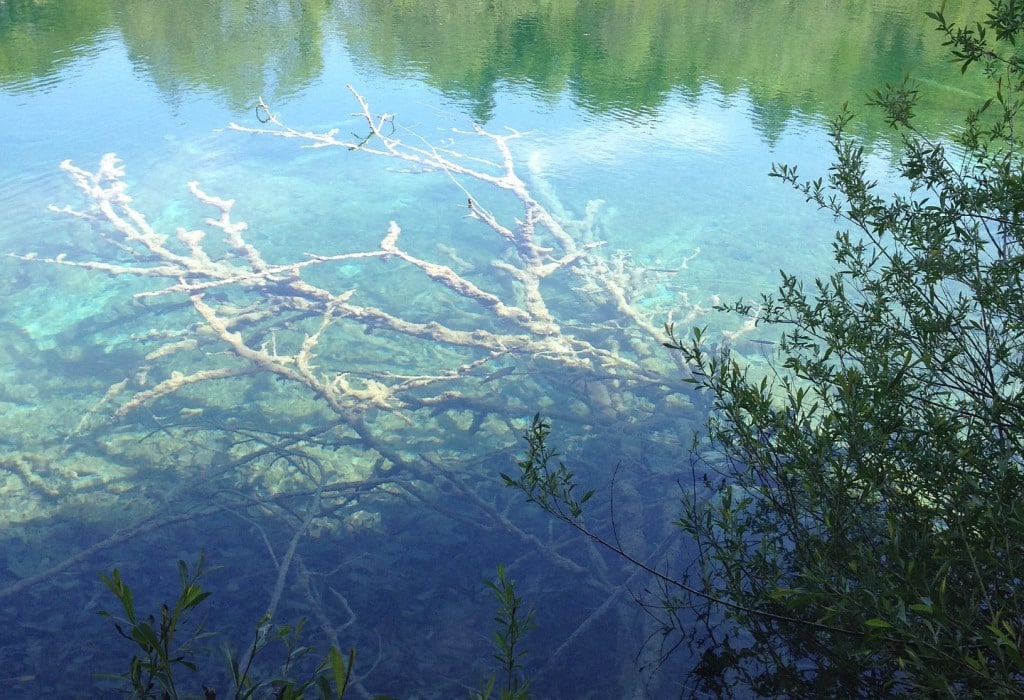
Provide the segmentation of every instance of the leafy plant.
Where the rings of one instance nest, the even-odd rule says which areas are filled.
[[[162,603],[159,615],[140,616],[136,611],[133,592],[116,568],[109,576],[101,573],[101,578],[120,603],[124,617],[120,618],[107,611],[99,613],[112,620],[119,635],[133,643],[136,647],[125,673],[108,677],[122,679],[128,696],[142,700],[156,699],[169,700],[199,697],[209,700],[216,698],[216,690],[201,684],[202,696],[189,693],[185,688],[196,688],[194,677],[183,681],[179,672],[198,673],[197,659],[203,654],[198,642],[211,636],[198,624],[188,632],[191,617],[211,593],[202,589],[200,579],[206,574],[204,554],[200,555],[191,572],[184,561],[178,561],[180,589],[173,607]],[[303,625],[274,627],[268,616],[260,621],[252,643],[243,657],[239,657],[226,645],[225,652],[235,700],[272,696],[277,700],[297,700],[311,693],[322,700],[340,700],[348,689],[355,660],[354,649],[345,658],[334,646],[304,681],[294,678],[296,663],[315,651],[310,647],[299,644]],[[284,643],[285,660],[277,677],[259,679],[253,678],[253,664],[258,655],[274,640]]]
[[[771,173],[844,222],[834,241],[835,273],[809,283],[784,273],[777,293],[722,308],[780,329],[776,356],[768,367],[747,364],[726,344],[712,342],[701,328],[681,337],[669,325],[667,346],[681,353],[692,368],[691,384],[712,399],[705,440],[695,443],[692,486],[684,489],[680,527],[691,536],[698,559],[698,580],[662,575],[664,611],[694,605],[701,620],[695,682],[714,695],[817,697],[943,696],[1018,697],[1024,694],[1024,350],[1024,148],[1017,129],[1024,92],[1024,60],[1018,48],[1024,33],[1021,2],[994,0],[983,22],[956,28],[940,10],[929,14],[965,71],[977,64],[991,80],[992,95],[968,112],[954,141],[934,139],[914,127],[919,88],[908,80],[873,93],[868,103],[882,110],[901,141],[895,193],[881,194],[861,143],[848,133],[855,116],[845,107],[829,128],[835,160],[826,178],[803,179],[794,166],[776,165]],[[533,444],[548,437],[534,419],[519,479],[505,478],[543,508],[582,529],[582,505],[571,470],[547,466],[551,452]]]
[[[156,615],[141,617],[136,612],[132,590],[122,578],[118,569],[114,569],[110,576],[101,573],[101,579],[120,602],[125,617],[121,620],[105,610],[99,613],[114,621],[115,628],[121,636],[133,642],[137,648],[130,661],[128,670],[122,677],[130,688],[133,698],[180,698],[174,673],[180,668],[194,672],[197,666],[189,659],[196,651],[196,643],[205,636],[199,626],[182,642],[177,636],[184,621],[211,594],[201,589],[198,581],[204,573],[204,556],[200,555],[192,572],[182,560],[177,563],[181,589],[173,608],[165,604],[161,604],[158,623]]]
[[[260,697],[261,691],[270,690],[275,700],[298,700],[305,697],[308,692],[323,700],[338,700],[343,697],[349,685],[355,661],[355,649],[350,650],[346,659],[336,647],[331,646],[325,659],[302,681],[296,680],[296,666],[300,660],[315,653],[315,649],[300,643],[304,621],[300,621],[294,627],[286,625],[274,628],[268,616],[260,621],[252,643],[245,656],[240,658],[226,644],[224,650],[237,700]],[[281,642],[285,649],[285,658],[279,673],[274,677],[255,680],[252,676],[252,665],[257,656],[275,640]]]
[[[1024,432],[1024,241],[1020,215],[1024,208],[1024,154],[1016,130],[1024,73],[1014,43],[1021,33],[1019,3],[994,2],[986,21],[971,28],[953,28],[939,11],[930,14],[965,70],[976,61],[993,81],[993,96],[968,113],[955,145],[932,139],[913,126],[919,90],[908,81],[873,93],[868,102],[882,110],[902,140],[899,191],[884,197],[866,165],[864,147],[847,133],[853,115],[845,109],[830,125],[835,163],[826,179],[803,180],[792,167],[777,165],[771,173],[850,226],[835,236],[835,273],[810,285],[786,274],[777,293],[756,305],[761,321],[784,329],[772,373],[756,372],[733,361],[728,348],[710,347],[699,332],[684,342],[670,333],[670,342],[695,367],[693,384],[715,397],[707,433],[716,452],[706,453],[703,488],[689,495],[681,525],[700,543],[706,586],[715,594],[752,609],[800,619],[799,623],[733,609],[729,615],[750,641],[728,647],[732,677],[761,693],[1020,695],[1024,682],[1021,648],[1024,600],[1019,584],[1024,567]],[[725,308],[746,315],[756,306],[740,302]]]
[[[527,653],[520,647],[523,636],[535,627],[533,609],[523,612],[523,599],[515,593],[514,582],[507,579],[504,567],[499,565],[497,571],[497,579],[493,581],[485,580],[484,583],[494,594],[499,603],[498,611],[494,619],[498,626],[493,635],[496,652],[493,657],[502,665],[502,675],[504,679],[499,696],[503,700],[525,700],[529,698],[529,682],[523,679],[521,658]],[[481,700],[490,698],[498,679],[492,676],[475,697]]]
[[[518,463],[519,475],[515,477],[501,474],[504,485],[519,488],[527,497],[528,502],[536,503],[541,509],[564,520],[578,520],[583,512],[583,506],[595,495],[593,490],[586,491],[578,499],[574,494],[576,483],[572,473],[561,461],[556,468],[552,464],[559,455],[548,443],[547,439],[550,434],[550,425],[536,413],[524,436],[528,451]]]

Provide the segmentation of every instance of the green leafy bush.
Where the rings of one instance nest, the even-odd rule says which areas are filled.
[[[162,604],[158,615],[140,616],[136,610],[134,594],[117,569],[101,578],[120,603],[122,616],[104,610],[99,613],[112,620],[118,634],[134,645],[127,672],[104,677],[120,681],[124,695],[139,700],[217,699],[217,689],[198,682],[196,676],[211,669],[200,669],[197,660],[209,658],[202,642],[214,636],[194,619],[202,603],[212,594],[202,588],[200,581],[206,573],[204,556],[200,555],[191,571],[184,561],[177,562],[180,590],[173,606]],[[325,700],[342,700],[350,686],[356,653],[352,649],[345,658],[335,646],[330,648],[325,658],[300,680],[299,662],[315,653],[313,648],[300,644],[304,623],[293,626],[273,626],[269,615],[259,621],[252,643],[241,656],[225,644],[223,649],[231,681],[231,697],[237,700],[272,698],[276,700],[298,700],[309,697]],[[525,608],[524,601],[516,592],[514,582],[508,579],[504,567],[499,565],[496,580],[483,582],[500,604],[494,619],[497,625],[493,635],[496,651],[493,658],[501,664],[501,682],[493,675],[471,696],[479,700],[490,700],[497,687],[500,700],[529,700],[529,683],[523,672],[523,637],[534,628],[534,612]],[[283,645],[286,654],[277,674],[266,678],[256,677],[254,663],[275,640]]]
[[[732,361],[727,348],[709,348],[698,331],[689,340],[670,339],[695,367],[693,383],[715,397],[708,435],[716,450],[706,461],[704,489],[689,495],[680,525],[701,545],[705,590],[743,606],[730,611],[724,642],[707,654],[705,668],[761,694],[876,696],[884,694],[1019,695],[1024,689],[1024,587],[1024,430],[1024,228],[1024,160],[1016,126],[1024,84],[1024,67],[1014,45],[1022,29],[1018,3],[996,2],[986,21],[973,28],[952,27],[940,11],[931,14],[963,68],[979,62],[992,81],[994,96],[969,113],[954,145],[928,137],[913,125],[917,90],[908,82],[876,92],[869,101],[883,110],[902,140],[900,193],[884,196],[867,169],[863,147],[846,132],[853,116],[845,110],[830,127],[835,161],[826,180],[802,180],[792,166],[776,166],[771,173],[850,225],[834,239],[835,273],[810,285],[785,274],[778,293],[755,304],[738,303],[727,308],[744,315],[758,309],[762,322],[783,329],[774,372],[756,374]]]
[[[496,581],[484,581],[486,587],[490,589],[500,605],[494,619],[497,626],[493,636],[496,651],[492,657],[501,664],[503,684],[499,686],[499,697],[503,700],[529,700],[529,681],[523,677],[522,657],[526,654],[522,647],[522,640],[525,634],[535,627],[533,620],[534,613],[532,609],[524,611],[524,600],[516,593],[514,583],[507,578],[504,567],[499,564]],[[489,700],[498,682],[498,677],[492,676],[474,696],[475,700]]]
[[[669,325],[667,346],[681,352],[692,368],[691,384],[711,399],[706,438],[694,446],[694,487],[685,489],[679,526],[691,537],[697,557],[695,577],[661,577],[666,612],[694,605],[699,613],[695,684],[714,695],[813,697],[947,696],[1014,697],[1024,696],[1024,150],[1017,129],[1024,90],[1024,7],[1017,1],[995,0],[985,20],[972,27],[951,26],[940,10],[930,14],[964,71],[978,66],[991,81],[992,96],[969,112],[953,140],[932,138],[914,127],[918,89],[908,80],[870,95],[901,139],[895,194],[884,194],[869,170],[863,145],[848,132],[854,116],[846,109],[830,124],[835,160],[826,178],[804,180],[793,166],[775,165],[772,174],[845,223],[834,242],[834,274],[809,283],[785,273],[776,294],[723,307],[781,331],[770,367],[746,365],[726,344],[712,343],[700,328],[682,337]],[[535,429],[518,479],[506,478],[546,510],[582,529],[582,500],[574,502],[575,479],[566,467],[549,468]]]
[[[199,671],[195,659],[205,656],[201,642],[213,635],[204,631],[201,623],[193,623],[192,618],[211,593],[202,589],[200,580],[205,573],[204,556],[200,556],[191,572],[184,560],[177,563],[181,589],[173,606],[161,604],[159,615],[140,616],[136,610],[132,591],[117,569],[100,577],[122,605],[123,618],[102,610],[100,614],[112,620],[119,635],[133,643],[136,648],[130,659],[128,671],[118,676],[107,676],[122,680],[125,692],[130,698],[169,700],[192,698],[216,699],[218,690],[197,682],[195,676]],[[331,648],[326,656],[304,680],[294,679],[296,663],[314,651],[299,643],[303,625],[274,627],[268,617],[259,622],[252,643],[245,654],[240,656],[228,647],[224,649],[232,684],[231,696],[237,700],[266,697],[282,700],[295,700],[309,696],[329,700],[341,700],[350,682],[355,658],[354,649],[345,657],[335,648]],[[277,676],[261,679],[253,678],[253,662],[274,639],[283,642],[286,656]],[[194,693],[201,688],[202,696]]]

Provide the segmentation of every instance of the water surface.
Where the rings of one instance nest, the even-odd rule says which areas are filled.
[[[538,615],[525,663],[538,697],[675,696],[686,683],[684,650],[657,673],[651,621],[630,599],[651,583],[536,512],[499,481],[525,447],[519,436],[537,410],[553,420],[555,445],[582,480],[600,490],[586,522],[608,536],[612,508],[624,547],[674,572],[686,569],[686,546],[672,532],[679,484],[691,482],[686,448],[707,407],[681,381],[684,371],[660,346],[662,323],[704,324],[746,364],[763,367],[766,339],[708,311],[716,301],[770,292],[781,269],[809,276],[828,272],[832,223],[766,175],[774,161],[798,164],[810,176],[828,168],[827,119],[845,101],[865,115],[856,126],[882,179],[894,154],[885,125],[863,105],[865,92],[911,71],[929,87],[921,122],[937,136],[947,133],[978,84],[958,79],[919,3],[830,4],[820,10],[786,3],[572,2],[319,2],[117,3],[92,0],[62,3],[0,2],[0,197],[2,258],[0,325],[0,608],[0,673],[11,697],[109,696],[109,684],[94,675],[124,671],[130,647],[96,611],[116,605],[97,575],[119,566],[146,611],[175,594],[175,560],[193,562],[202,550],[213,567],[208,625],[224,642],[243,647],[268,607],[282,625],[306,618],[309,643],[359,648],[360,691],[407,697],[460,697],[496,670],[489,646],[495,602],[481,584],[503,562]],[[303,270],[303,280],[373,314],[300,305],[286,287],[220,284],[202,296],[264,362],[240,354],[183,293],[139,297],[177,280],[104,272],[102,264],[151,268],[168,260],[157,252],[138,257],[110,222],[83,220],[91,202],[59,163],[95,172],[110,152],[118,154],[133,205],[177,256],[191,253],[176,231],[207,230],[202,249],[215,258],[231,252],[206,218],[220,215],[188,191],[193,180],[209,195],[235,200],[231,215],[269,266],[378,249],[394,221],[406,255],[447,269],[443,276],[394,255],[346,259]],[[482,222],[482,211],[513,231],[526,216],[520,200],[483,182],[340,147],[308,149],[301,142],[227,128],[261,129],[258,98],[294,128],[357,140],[367,133],[350,85],[411,145],[454,149],[459,163],[493,174],[501,154],[473,125],[509,140],[516,173],[585,254],[540,281],[541,308],[521,284],[529,256]],[[454,278],[529,314],[520,322],[452,286]],[[215,370],[233,375],[160,393],[169,381]],[[567,247],[541,228],[537,242],[552,263]],[[348,387],[335,407],[309,386],[342,386]],[[289,374],[306,348],[308,383]],[[216,661],[201,682],[227,687]],[[264,674],[282,657],[272,648],[260,662]],[[60,256],[95,269],[40,262]]]

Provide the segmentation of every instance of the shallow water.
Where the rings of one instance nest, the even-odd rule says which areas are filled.
[[[584,12],[571,3],[501,3],[489,14],[446,3],[349,2],[184,4],[0,3],[0,113],[6,116],[0,151],[0,249],[15,255],[0,259],[0,611],[0,673],[8,697],[99,697],[111,691],[95,674],[123,672],[131,648],[96,611],[116,606],[97,575],[118,566],[146,611],[176,593],[175,561],[208,557],[212,643],[245,646],[268,607],[281,625],[305,618],[308,643],[359,648],[359,691],[425,698],[463,696],[496,670],[490,645],[495,602],[481,582],[503,563],[537,613],[524,664],[538,697],[673,697],[685,683],[686,651],[654,673],[659,648],[649,619],[630,597],[652,583],[537,512],[501,482],[525,447],[520,435],[537,411],[554,421],[553,444],[583,483],[598,489],[586,522],[609,537],[612,512],[625,548],[681,573],[687,552],[673,531],[679,484],[691,482],[687,445],[703,419],[704,403],[686,392],[681,367],[660,346],[663,323],[708,324],[714,343],[728,340],[737,358],[759,367],[771,340],[709,311],[714,302],[769,292],[781,269],[807,276],[828,273],[832,223],[766,174],[773,162],[797,163],[811,177],[828,166],[827,114],[911,69],[937,88],[921,119],[940,136],[975,86],[957,81],[929,27],[903,2],[822,14],[781,4],[598,2]],[[404,147],[449,149],[453,161],[486,176],[500,171],[500,144],[473,126],[508,140],[515,171],[542,209],[562,227],[511,240],[499,232],[528,220],[523,201],[480,178],[431,170],[390,157],[260,134],[260,94],[285,124],[357,143],[367,132],[351,84]],[[297,293],[286,270],[261,286],[190,270],[182,279],[204,295],[196,304],[185,293],[140,296],[178,283],[181,255],[252,273],[253,265],[204,219],[220,214],[188,191],[192,180],[211,196],[233,199],[232,220],[248,222],[243,237],[270,266],[353,253],[374,253],[303,268],[301,278],[332,298]],[[166,243],[144,251],[102,216],[86,221],[92,201],[58,165],[65,160],[93,174],[108,151],[118,153],[132,207]],[[882,179],[892,158],[884,126],[870,118],[857,124]],[[401,226],[400,254],[377,255],[391,221]],[[226,688],[223,666],[214,660],[197,681]],[[206,228],[200,254],[175,232]],[[270,673],[282,652],[271,648],[260,659],[260,672]],[[523,285],[547,263],[537,299]],[[219,333],[202,308],[228,324]],[[189,383],[215,369],[224,377]]]

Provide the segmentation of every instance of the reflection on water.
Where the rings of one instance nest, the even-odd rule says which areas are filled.
[[[0,262],[0,543],[0,670],[9,698],[106,694],[94,673],[124,670],[127,651],[96,611],[114,604],[95,574],[119,566],[146,611],[174,594],[174,560],[193,562],[202,548],[213,566],[208,627],[224,631],[223,641],[241,647],[273,599],[281,624],[307,617],[310,643],[358,647],[361,688],[406,697],[458,697],[494,672],[488,647],[495,604],[481,583],[503,562],[538,615],[525,665],[539,697],[675,696],[681,676],[636,671],[657,661],[657,647],[644,646],[651,624],[627,594],[650,583],[526,506],[499,482],[523,448],[518,435],[536,410],[554,420],[556,444],[583,481],[601,489],[587,522],[608,536],[612,501],[621,539],[634,552],[682,571],[686,550],[672,529],[678,480],[688,481],[686,449],[706,407],[682,388],[682,368],[658,345],[663,321],[704,322],[755,372],[768,345],[706,312],[716,298],[749,297],[774,286],[778,268],[813,275],[827,265],[829,223],[765,177],[773,159],[799,163],[810,175],[828,164],[819,113],[906,68],[925,69],[934,85],[946,85],[933,39],[906,4],[795,9],[790,3],[562,2],[503,2],[479,13],[461,3],[32,3],[0,2],[0,112],[9,116],[0,162],[0,248],[18,255]],[[258,129],[254,99],[262,93],[289,124],[351,140],[368,134],[345,83],[357,85],[402,143],[491,175],[503,172],[499,143],[472,133],[474,119],[501,136],[507,124],[523,132],[507,144],[527,193],[497,189],[485,179],[340,148],[302,149],[297,141],[224,129],[232,121]],[[110,150],[122,157],[134,217],[118,228],[57,164],[67,157],[90,174]],[[186,185],[193,180],[212,197],[235,198],[230,220],[249,222],[236,238],[206,221],[221,214]],[[938,126],[961,92],[949,89],[927,118]],[[300,285],[289,263],[366,252],[302,268]],[[402,227],[397,249],[381,250],[392,220]],[[218,661],[200,682],[228,687]],[[792,27],[803,27],[807,40],[777,43]],[[179,283],[193,293],[152,294]]]

